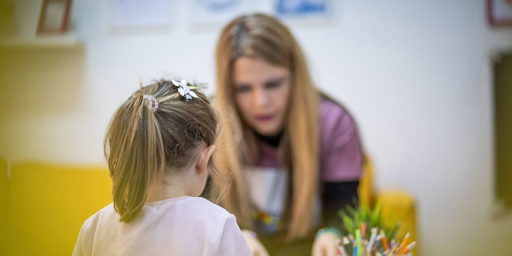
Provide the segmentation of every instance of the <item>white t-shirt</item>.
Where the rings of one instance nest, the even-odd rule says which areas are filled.
[[[114,209],[113,204],[110,204],[93,215],[85,221],[81,229],[72,256],[78,256],[85,255],[89,256],[142,255],[171,255],[188,256],[233,255],[250,256],[251,252],[237,224],[235,217],[224,209],[203,198],[184,196],[145,204],[140,216],[132,222],[127,224],[119,221],[120,216]]]

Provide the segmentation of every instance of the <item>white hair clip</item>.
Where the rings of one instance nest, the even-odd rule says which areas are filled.
[[[175,80],[171,80],[174,86],[178,87],[178,92],[179,92],[181,96],[185,97],[186,102],[187,101],[192,99],[193,98],[198,98],[197,94],[193,91],[190,89],[196,89],[196,87],[192,86],[188,86],[186,80],[177,81]]]

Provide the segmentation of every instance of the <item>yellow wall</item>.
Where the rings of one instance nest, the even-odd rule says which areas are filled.
[[[81,101],[79,94],[83,93],[84,51],[82,46],[62,47],[30,46],[0,46],[0,155],[10,161],[60,159],[56,156],[62,155],[64,159],[67,152],[76,152],[79,147],[76,142],[84,137],[81,129],[85,128],[83,122],[78,121]]]

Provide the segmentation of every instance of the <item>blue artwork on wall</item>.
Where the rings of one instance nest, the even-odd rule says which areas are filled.
[[[304,16],[326,16],[328,11],[327,4],[328,0],[276,0],[276,14],[283,16],[295,16],[299,17]]]
[[[205,8],[212,12],[220,12],[231,9],[235,7],[242,1],[238,0],[196,0],[198,4],[199,4]]]
[[[228,22],[232,19],[244,13],[247,13],[254,9],[253,5],[257,5],[260,1],[238,0],[192,0],[186,2],[191,6],[189,7],[192,23],[195,25],[207,25],[224,24]]]

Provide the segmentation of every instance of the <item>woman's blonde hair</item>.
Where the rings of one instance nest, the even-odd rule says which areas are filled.
[[[179,94],[178,89],[171,81],[162,80],[144,87],[140,84],[140,90],[136,91],[117,110],[112,118],[104,140],[104,150],[113,183],[113,203],[116,210],[120,215],[120,221],[128,223],[134,220],[140,213],[146,200],[148,189],[155,182],[163,182],[163,178],[166,172],[178,172],[189,166],[193,160],[200,145],[213,145],[216,139],[217,119],[216,113],[206,97],[201,93],[194,90],[198,97],[187,101],[184,97]],[[213,186],[210,190],[210,194],[218,200],[222,197],[226,187],[227,178],[214,168],[212,174]]]
[[[216,51],[217,92],[215,97],[215,104],[220,114],[220,123],[222,132],[219,136],[218,143],[220,150],[217,156],[216,163],[218,167],[231,173],[232,185],[229,195],[222,202],[224,207],[235,214],[240,224],[245,227],[252,227],[249,198],[242,171],[242,165],[254,164],[257,155],[256,144],[253,132],[241,122],[238,110],[234,100],[233,77],[233,64],[239,57],[249,57],[263,60],[271,64],[288,68],[291,72],[292,84],[287,121],[286,119],[283,139],[280,144],[281,155],[288,155],[292,181],[291,187],[290,224],[287,236],[288,241],[303,237],[308,233],[311,222],[315,198],[318,194],[319,150],[318,120],[319,100],[320,94],[313,84],[308,69],[305,57],[298,43],[288,29],[275,18],[262,14],[253,14],[239,17],[230,22],[221,32]]]

